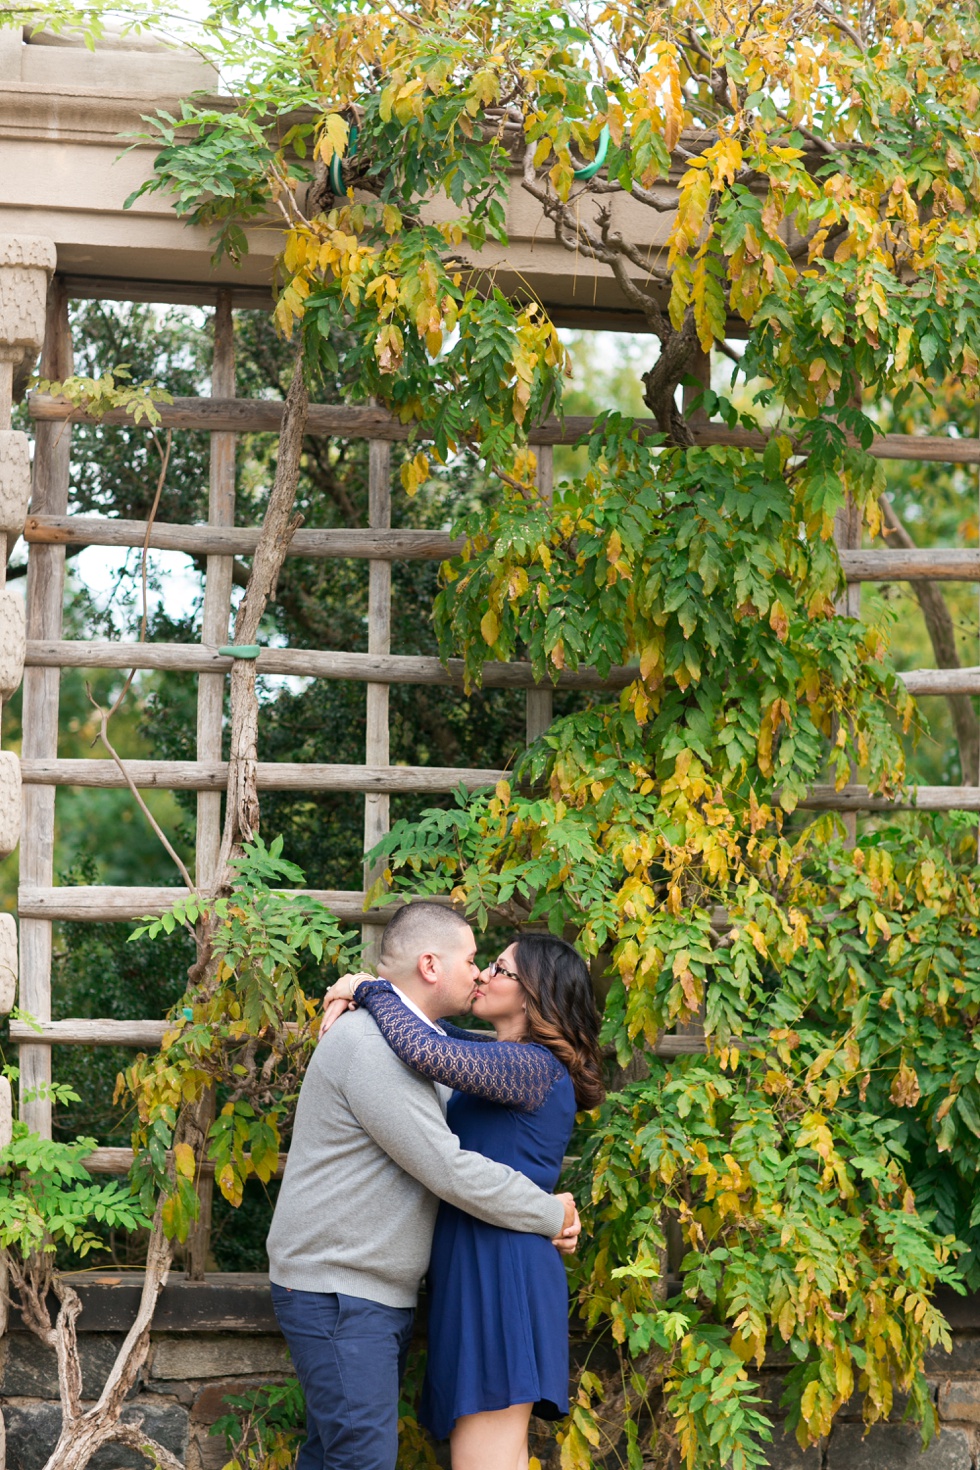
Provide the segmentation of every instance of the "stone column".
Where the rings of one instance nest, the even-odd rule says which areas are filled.
[[[47,289],[56,261],[55,247],[52,241],[38,238],[0,235],[0,702],[11,695],[22,682],[25,657],[25,606],[22,596],[5,586],[8,555],[22,532],[27,514],[31,487],[30,451],[27,436],[11,429],[14,368],[26,361],[33,363],[44,339]],[[0,856],[8,856],[18,845],[21,826],[21,788],[19,760],[13,752],[0,751]],[[15,1001],[18,970],[17,932],[13,915],[0,913],[0,1013],[9,1013]],[[11,1141],[12,1099],[9,1080],[0,1077],[0,1149]],[[0,1337],[7,1325],[7,1271],[0,1262]],[[6,1463],[4,1424],[0,1415],[0,1470]]]
[[[26,434],[11,431],[11,416],[14,368],[26,359],[34,360],[43,342],[48,284],[56,262],[55,245],[43,238],[0,235],[0,700],[8,698],[22,682],[25,650],[25,616],[23,599],[6,587],[6,566],[9,553],[24,527],[30,494],[30,455]],[[19,762],[11,752],[0,752],[0,856],[8,856],[18,845],[21,823]]]

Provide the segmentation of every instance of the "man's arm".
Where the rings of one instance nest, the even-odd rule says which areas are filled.
[[[484,1221],[500,1227],[553,1238],[560,1233],[565,1222],[565,1206],[560,1199],[541,1190],[521,1173],[476,1153],[463,1150],[444,1119],[432,1084],[409,1070],[397,1059],[380,1036],[366,1038],[352,1055],[342,1087],[348,1102],[360,1125],[401,1168],[421,1182],[433,1194]]]

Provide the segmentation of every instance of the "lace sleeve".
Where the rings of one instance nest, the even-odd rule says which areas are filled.
[[[521,1112],[534,1112],[542,1105],[552,1084],[561,1073],[561,1065],[545,1048],[525,1043],[470,1040],[456,1027],[452,1036],[439,1034],[409,1011],[385,981],[362,982],[356,989],[355,1003],[370,1012],[389,1046],[406,1065],[427,1078],[464,1092],[503,1104]]]
[[[496,1039],[493,1033],[487,1030],[468,1029],[460,1027],[441,1019],[439,1023],[441,1029],[445,1031],[448,1036],[465,1041],[492,1042]]]

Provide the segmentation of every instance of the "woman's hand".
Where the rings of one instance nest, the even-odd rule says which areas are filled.
[[[565,1222],[561,1233],[553,1239],[553,1243],[560,1252],[566,1254],[573,1254],[577,1248],[578,1238],[581,1231],[581,1222],[573,1196],[567,1192],[556,1196],[563,1201],[565,1208]]]
[[[322,1040],[337,1020],[347,1011],[356,1009],[354,1003],[342,998],[325,999],[323,1014],[318,1034],[318,1040]]]
[[[356,1009],[353,999],[354,992],[359,984],[366,980],[372,980],[376,977],[367,972],[353,972],[344,975],[327,990],[324,997],[324,1012],[317,1039],[321,1040],[344,1011]]]

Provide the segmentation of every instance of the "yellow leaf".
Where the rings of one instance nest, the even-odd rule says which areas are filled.
[[[670,239],[670,249],[669,264],[673,264],[678,257],[686,253],[699,234],[703,225],[711,193],[711,174],[704,160],[698,158],[682,177],[678,191],[679,207]]]
[[[481,633],[487,645],[491,647],[495,644],[500,632],[500,625],[498,615],[490,608],[484,615],[481,621]]]
[[[784,1341],[789,1341],[793,1334],[796,1321],[796,1314],[791,1300],[787,1299],[784,1303],[779,1313],[776,1324]]]
[[[404,340],[400,329],[389,322],[382,327],[375,342],[374,350],[381,374],[395,373],[401,365],[404,347]]]
[[[183,1210],[178,1197],[174,1195],[167,1199],[162,1208],[161,1214],[163,1227],[166,1234],[171,1237],[175,1236],[181,1240],[185,1240],[190,1223]]]
[[[640,660],[641,679],[648,680],[654,672],[660,668],[661,650],[658,644],[647,644],[642,650]]]
[[[305,241],[302,235],[296,230],[292,230],[289,235],[283,253],[283,262],[288,272],[292,273],[296,271],[305,257]]]
[[[345,120],[337,114],[328,114],[322,120],[316,145],[315,154],[320,157],[325,164],[329,165],[335,156],[343,156],[347,149],[349,134],[349,127]]]
[[[411,461],[407,461],[401,466],[400,475],[403,487],[411,498],[415,495],[428,478],[430,466],[427,455],[423,452],[419,452]]]
[[[174,1148],[174,1155],[176,1171],[178,1175],[188,1179],[193,1179],[196,1171],[196,1162],[193,1149],[186,1143],[177,1143]]]
[[[549,178],[559,198],[566,201],[574,181],[573,171],[569,165],[559,160],[549,172]]]
[[[725,183],[731,184],[742,165],[742,146],[738,139],[733,137],[722,137],[702,155],[710,161],[713,167],[713,182],[717,190]]]
[[[222,1194],[233,1206],[237,1207],[242,1203],[243,1189],[242,1181],[238,1177],[230,1163],[226,1163],[216,1175],[217,1181]]]

